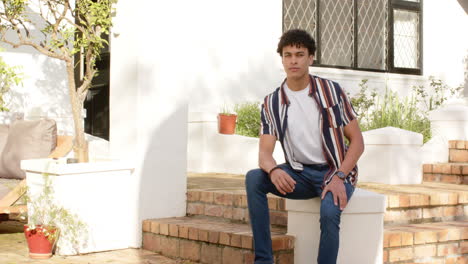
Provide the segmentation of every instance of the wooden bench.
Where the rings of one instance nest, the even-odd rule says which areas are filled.
[[[0,197],[0,219],[7,219],[8,214],[15,214],[27,211],[27,207],[25,204],[21,204],[15,205],[15,204],[24,194],[26,190],[26,179],[21,180],[11,180],[16,186],[10,191],[2,197]],[[71,150],[73,146],[73,140],[72,136],[57,136],[57,146],[48,157],[51,158],[58,158],[65,157]]]

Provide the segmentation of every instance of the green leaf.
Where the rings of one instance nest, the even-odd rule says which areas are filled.
[[[243,103],[237,104],[234,106],[234,110],[237,114],[236,134],[252,137],[259,137],[261,117],[260,112],[260,102],[245,102]]]

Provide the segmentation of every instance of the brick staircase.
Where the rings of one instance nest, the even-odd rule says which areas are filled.
[[[215,264],[234,264],[253,263],[252,235],[248,221],[247,199],[244,191],[211,191],[189,190],[187,194],[187,217],[176,218],[147,220],[143,222],[143,248],[160,253],[166,256],[191,260],[197,262]],[[293,264],[293,257],[294,237],[286,235],[287,215],[285,208],[285,200],[274,196],[268,197],[272,227],[272,240],[275,262],[279,264]]]
[[[387,195],[387,210],[384,217],[384,258],[383,263],[391,264],[402,263],[468,263],[468,188],[459,185],[438,183],[425,183],[417,185],[388,185],[372,183],[361,183],[358,187]]]
[[[423,164],[423,180],[426,182],[440,182],[447,183],[468,185],[468,141],[449,141],[449,163],[427,164]]]
[[[418,263],[463,264],[468,263],[468,188],[462,180],[446,182],[441,175],[467,176],[464,162],[468,163],[468,141],[450,141],[450,173],[447,164],[424,164],[424,183],[415,185],[391,185],[372,183],[359,183],[358,187],[387,195],[387,210],[384,217],[384,234],[383,263],[388,264]],[[243,187],[243,176],[235,175],[207,174],[193,175],[189,176],[189,189],[187,193],[187,216],[179,218],[153,219],[143,221],[143,248],[174,258],[189,260],[193,263],[222,264],[253,264],[252,235],[250,231],[246,196]],[[294,263],[294,238],[286,235],[287,217],[284,199],[274,196],[268,197],[272,227],[272,238],[276,264],[287,264]],[[427,175],[435,175],[440,181],[429,181]]]

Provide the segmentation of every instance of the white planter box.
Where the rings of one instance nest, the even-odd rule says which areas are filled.
[[[363,136],[365,145],[365,150],[358,162],[359,174],[359,182],[374,182],[388,184],[420,184],[422,181],[422,160],[421,149],[423,141],[422,134],[409,131],[393,127],[387,127],[363,132]]]
[[[189,116],[188,134],[188,171],[193,172],[205,173],[210,172],[226,173],[245,174],[252,169],[258,168],[259,139],[257,138],[238,135],[228,135],[218,134],[217,127],[216,113],[195,113],[191,112]],[[284,163],[285,161],[281,144],[277,141],[273,156],[277,163]]]
[[[451,104],[430,112],[429,117],[431,124],[432,139],[426,143],[422,149],[423,159],[423,163],[429,163],[448,162],[449,154],[449,149],[448,140],[468,140],[468,106],[458,104],[454,101],[452,106]]]
[[[21,168],[26,171],[27,183],[31,197],[43,188],[43,173],[48,173],[51,180],[54,191],[55,202],[63,206],[72,213],[77,214],[79,219],[84,222],[87,227],[87,240],[84,247],[79,248],[79,253],[85,253],[120,249],[129,247],[133,230],[131,223],[131,206],[129,192],[129,186],[133,170],[132,166],[120,161],[108,161],[84,163],[66,164],[64,159],[59,160],[43,159],[21,161]],[[58,245],[64,245],[58,248],[57,254],[62,255],[76,254],[75,250],[67,246],[68,242],[59,240]]]
[[[433,137],[443,137],[446,141],[451,140],[468,140],[468,106],[462,105],[449,105],[430,112],[429,117],[431,124],[431,130]]]
[[[384,214],[386,206],[386,200],[384,195],[379,194],[357,188],[344,211],[342,212],[340,230],[340,245],[337,263],[344,264],[354,264],[358,263],[375,264],[381,264],[383,256],[383,234]],[[294,263],[316,263],[318,252],[320,236],[320,207],[321,199],[319,197],[309,200],[286,200],[286,208],[288,212],[288,234],[295,236]]]

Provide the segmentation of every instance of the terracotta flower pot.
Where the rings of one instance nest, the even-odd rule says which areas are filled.
[[[42,226],[38,225],[35,229],[28,230],[28,225],[24,225],[24,233],[28,244],[29,250],[29,257],[33,259],[49,259],[52,255],[53,248],[55,244],[55,239],[51,240],[44,234]],[[57,232],[57,229],[48,227],[47,226],[48,232],[53,233]]]
[[[218,132],[222,134],[234,134],[235,132],[236,125],[237,115],[231,114],[232,115],[218,114]]]

